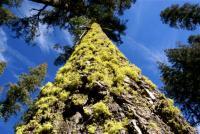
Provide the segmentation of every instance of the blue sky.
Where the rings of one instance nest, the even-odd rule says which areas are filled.
[[[168,48],[176,47],[176,42],[180,41],[186,44],[188,36],[192,34],[199,33],[200,29],[198,29],[195,31],[189,31],[171,28],[167,25],[163,24],[160,20],[160,11],[174,3],[182,4],[185,2],[190,2],[197,3],[199,0],[137,0],[136,4],[132,6],[132,8],[126,11],[122,18],[128,19],[126,34],[123,38],[124,43],[118,47],[124,55],[128,58],[130,62],[135,64],[140,67],[144,75],[148,76],[150,79],[160,87],[162,86],[162,82],[160,80],[160,74],[156,62],[158,61],[167,62],[166,58],[163,51]],[[29,67],[33,67],[39,64],[44,62],[48,63],[48,72],[46,81],[53,81],[55,74],[58,69],[59,68],[53,65],[53,60],[57,57],[57,52],[52,49],[53,44],[57,43],[66,44],[71,44],[72,42],[70,35],[67,31],[61,30],[54,28],[47,29],[46,25],[40,25],[40,36],[35,39],[36,46],[29,46],[21,39],[17,39],[13,38],[13,34],[10,30],[5,27],[0,27],[0,60],[6,60],[8,65],[4,74],[0,78],[0,85],[4,85],[9,82],[16,82],[18,75],[23,72],[27,72]],[[14,131],[13,127],[19,119],[19,117],[15,116],[6,122],[6,123],[0,120],[0,129],[2,134],[12,134]],[[25,2],[21,9],[13,10],[20,15],[30,15],[30,7],[34,5],[35,6],[40,7],[36,5],[25,0]],[[6,91],[4,89],[1,93],[1,100],[5,95]]]

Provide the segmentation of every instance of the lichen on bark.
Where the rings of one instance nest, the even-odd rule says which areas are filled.
[[[48,134],[55,133],[105,133],[109,134],[118,133],[145,133],[149,134],[156,133],[160,134],[165,133],[182,133],[186,134],[195,133],[195,130],[186,122],[173,104],[173,102],[169,100],[157,90],[155,85],[149,80],[141,74],[141,70],[133,64],[130,64],[126,58],[109,39],[98,24],[94,23],[91,28],[81,40],[79,44],[75,46],[75,49],[71,56],[65,65],[59,69],[54,82],[48,84],[42,88],[39,98],[35,102],[32,108],[23,123],[16,127],[16,134],[42,133],[47,132]]]

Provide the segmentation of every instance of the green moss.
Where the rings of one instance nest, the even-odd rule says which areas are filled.
[[[87,126],[88,133],[90,134],[94,134],[96,130],[96,125],[92,124],[94,125],[91,125]]]
[[[92,112],[90,108],[88,107],[84,107],[83,109],[85,114],[87,115],[91,115]]]
[[[61,101],[65,101],[69,98],[70,92],[64,91],[63,91],[59,94],[59,98]]]
[[[156,85],[150,80],[145,76],[143,76],[142,79],[143,80],[149,85],[151,89],[156,89]]]
[[[189,124],[185,123],[180,123],[180,120],[177,119],[180,118],[181,113],[179,109],[178,108],[174,106],[173,100],[164,98],[164,99],[160,101],[160,103],[157,108],[158,112],[159,115],[163,117],[164,121],[170,126],[175,133],[188,133],[188,128],[190,127]]]
[[[111,87],[112,83],[113,83],[112,79],[109,78],[108,75],[104,75],[104,74],[99,72],[95,72],[91,74],[88,78],[90,85],[90,87],[92,87],[96,85],[96,82],[100,82],[99,81],[103,83],[105,85],[109,87]]]
[[[104,133],[111,134],[118,134],[121,130],[125,129],[126,124],[127,126],[128,121],[129,120],[125,119],[124,120],[119,122],[115,120],[107,120],[104,125]]]
[[[172,117],[176,115],[180,114],[180,110],[176,107],[175,108],[174,103],[172,99],[167,99],[169,100],[163,100],[161,103],[165,105],[162,109],[162,112],[167,115],[171,117]]]
[[[74,71],[70,72],[69,72],[65,74],[63,74],[59,72],[57,74],[55,80],[56,80],[56,84],[60,86],[68,87],[69,90],[75,89],[79,86],[83,84],[82,83],[80,75],[78,72],[72,72]]]
[[[35,104],[38,109],[45,109],[51,106],[57,101],[59,100],[54,96],[50,96],[48,97],[43,97],[38,100]]]
[[[67,71],[71,71],[73,68],[71,64],[66,64],[58,70],[58,74],[65,74],[69,72]]]
[[[132,70],[134,69],[129,66],[124,66],[126,67],[121,68],[122,73],[127,76],[128,76],[134,80],[136,81],[140,80],[138,79],[139,75],[138,77],[138,71],[136,70]]]
[[[92,106],[92,107],[95,117],[99,117],[101,115],[108,116],[112,115],[111,114],[108,107],[104,102],[101,101],[97,103]]]
[[[47,96],[52,95],[54,95],[55,93],[55,95],[59,93],[62,89],[62,88],[54,86],[51,82],[49,82],[43,87],[42,87],[41,91],[41,95],[49,95]]]
[[[72,99],[73,104],[76,105],[83,105],[87,102],[88,98],[88,96],[83,94],[73,94]]]
[[[160,130],[160,129],[156,122],[152,120],[150,120],[148,124],[148,128],[151,129],[155,130],[159,132]]]
[[[119,95],[124,92],[124,87],[122,86],[118,87],[115,87],[111,89],[111,92],[117,95]]]
[[[14,133],[19,134],[24,134],[24,131],[26,127],[25,125],[21,125],[23,126],[19,126],[16,128],[16,132]]]
[[[20,126],[16,128],[16,134],[28,134],[29,129],[30,130],[34,130],[33,131],[34,134],[39,134],[39,132],[38,131],[42,128],[41,123],[40,125],[37,121],[33,120],[29,120],[31,121],[25,126],[25,125]]]
[[[51,123],[49,122],[48,122],[44,124],[36,131],[41,134],[46,133],[50,134],[53,129],[53,127]]]

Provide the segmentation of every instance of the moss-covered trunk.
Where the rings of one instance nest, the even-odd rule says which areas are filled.
[[[98,24],[94,23],[91,28],[76,47],[70,58],[64,66],[60,68],[53,83],[49,82],[42,89],[39,97],[27,113],[24,120],[24,124],[20,125],[16,129],[17,134],[44,133],[66,134],[77,133],[99,133],[116,134],[120,133],[124,134],[129,133],[144,134],[171,134],[169,133],[192,134],[196,132],[183,118],[177,108],[173,106],[173,101],[168,99],[163,95],[157,91],[155,86],[152,82],[142,75],[140,69],[130,63],[125,57],[102,31]]]

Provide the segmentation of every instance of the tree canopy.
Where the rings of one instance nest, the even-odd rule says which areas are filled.
[[[199,4],[195,4],[185,3],[185,4],[181,6],[176,4],[169,7],[162,11],[160,15],[163,22],[170,25],[171,27],[187,29],[188,30],[193,30],[200,26],[200,6]]]
[[[47,65],[46,64],[42,64],[34,68],[30,68],[29,72],[28,74],[24,73],[19,76],[19,79],[17,83],[10,83],[8,87],[8,90],[7,95],[4,100],[0,102],[0,117],[6,120],[12,115],[17,113],[24,104],[30,104],[32,99],[31,94],[35,93],[41,84],[45,77],[47,69]]]
[[[52,1],[46,0],[30,0],[33,2],[39,3],[44,5],[39,9],[32,9],[36,13],[26,17],[19,17],[11,22],[12,29],[15,30],[18,36],[25,36],[26,41],[31,41],[37,34],[39,23],[46,24],[49,26],[58,26],[61,28],[66,28],[73,34],[76,39],[81,35],[84,29],[90,25],[94,21],[100,24],[111,39],[115,41],[120,43],[121,41],[120,35],[124,33],[125,28],[126,30],[125,21],[118,17],[123,14],[124,10],[130,8],[132,4],[136,0],[118,0],[120,1],[111,0],[107,1],[95,0],[84,1],[84,0],[73,1],[65,0]]]
[[[191,35],[188,39],[188,44],[179,43],[177,48],[169,49],[165,51],[167,57],[170,64],[162,63],[161,62],[159,66],[164,84],[164,88],[168,96],[173,98],[178,105],[179,105],[187,119],[192,125],[197,125],[200,121],[200,70],[199,72],[200,66],[200,35],[198,34],[196,35]],[[161,12],[161,18],[164,23],[168,24],[173,27],[178,28],[190,30],[194,30],[199,28],[200,24],[200,4],[189,4],[187,3],[181,6],[177,5],[173,5]]]

